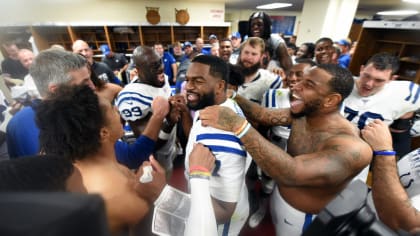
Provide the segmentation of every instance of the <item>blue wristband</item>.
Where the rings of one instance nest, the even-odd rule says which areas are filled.
[[[373,151],[373,155],[376,156],[380,155],[381,156],[395,156],[396,152],[392,150],[382,150],[380,151]]]

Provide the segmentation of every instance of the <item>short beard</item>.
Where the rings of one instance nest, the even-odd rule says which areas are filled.
[[[214,93],[207,93],[209,94],[204,94],[196,105],[193,105],[189,103],[187,103],[188,108],[192,110],[200,110],[206,108],[204,107],[215,105],[215,97]]]
[[[246,76],[252,75],[256,73],[261,66],[259,62],[250,66],[251,67],[245,67],[242,62],[242,60],[241,62],[239,59],[238,64],[241,68],[243,75]]]
[[[295,113],[291,112],[292,119],[293,118],[300,118],[306,116],[310,116],[320,109],[321,105],[321,99],[319,99],[306,103],[305,106],[304,110],[298,113]]]

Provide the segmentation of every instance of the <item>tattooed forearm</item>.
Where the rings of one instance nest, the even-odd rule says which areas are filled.
[[[283,183],[289,185],[296,185],[296,165],[294,161],[290,157],[290,155],[261,136],[255,129],[251,129],[241,140],[245,145],[247,150],[256,162],[259,167],[270,176],[278,183]]]
[[[248,100],[243,97],[239,96],[235,99],[240,106],[248,120],[251,120],[259,124],[266,126],[270,126],[287,125],[291,124],[291,119],[289,110],[283,109],[271,109],[265,108],[253,102]]]
[[[402,229],[408,231],[420,226],[420,216],[417,211],[413,206],[407,194],[399,181],[395,159],[395,158],[379,156],[375,158],[373,165],[373,179],[372,192],[375,205],[380,219],[388,226],[393,229]]]

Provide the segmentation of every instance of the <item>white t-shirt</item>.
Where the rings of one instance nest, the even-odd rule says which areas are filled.
[[[238,87],[237,93],[251,101],[261,104],[264,94],[267,90],[281,88],[282,84],[282,78],[279,76],[267,70],[263,69],[259,69],[255,77],[252,81],[245,83]]]

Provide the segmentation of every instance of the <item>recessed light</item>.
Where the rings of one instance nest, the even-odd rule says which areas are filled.
[[[403,2],[412,3],[416,4],[420,4],[420,0],[403,0]]]
[[[265,9],[263,10],[271,9],[275,9],[289,7],[293,5],[290,3],[272,3],[270,4],[260,5],[255,8],[260,9]]]
[[[418,11],[414,10],[397,10],[393,11],[383,11],[376,13],[379,15],[411,15],[418,14]]]

